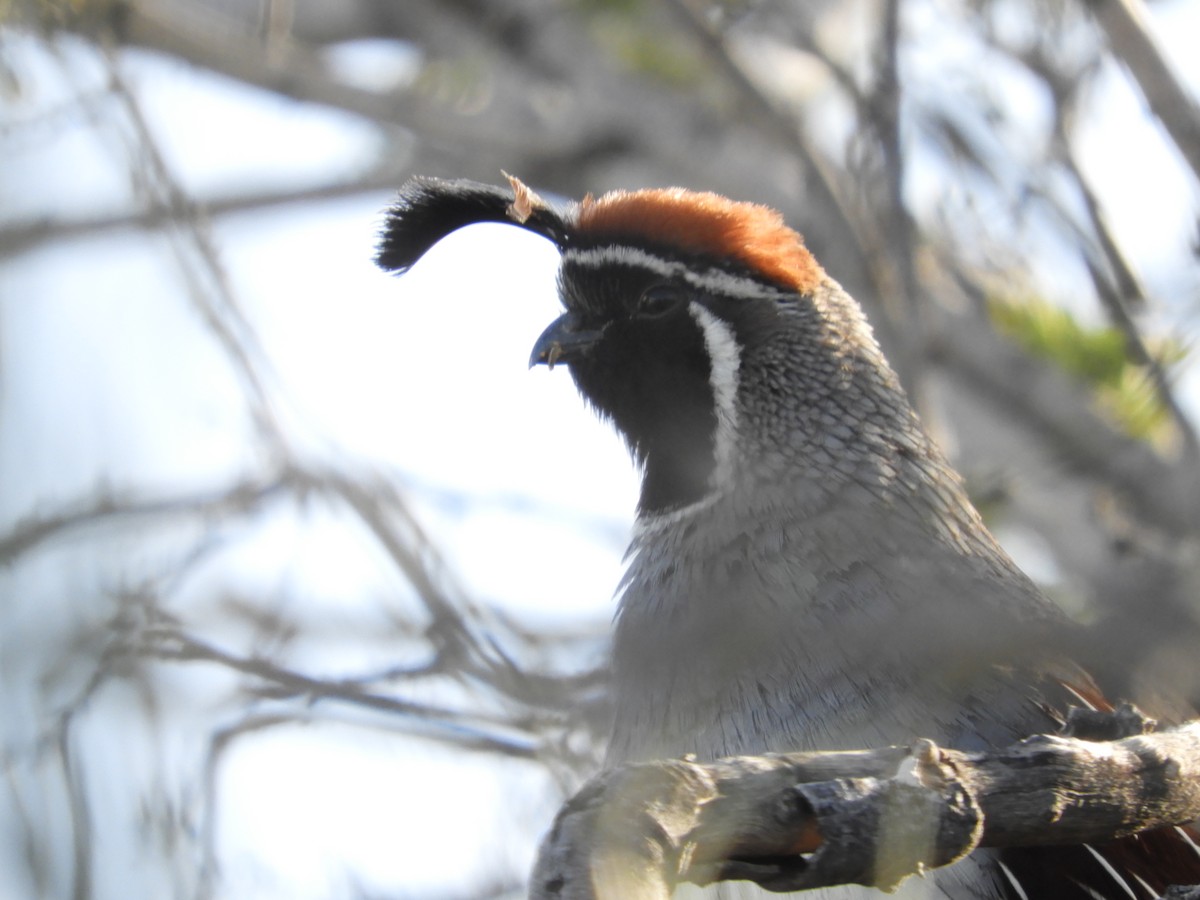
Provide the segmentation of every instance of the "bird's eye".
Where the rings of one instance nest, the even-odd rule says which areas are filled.
[[[656,318],[661,317],[675,310],[685,302],[685,293],[681,286],[671,283],[660,283],[651,286],[644,291],[639,300],[637,310],[639,316],[649,318]]]

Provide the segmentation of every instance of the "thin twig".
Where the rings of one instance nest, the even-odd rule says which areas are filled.
[[[1116,284],[1110,284],[1092,260],[1084,258],[1094,285],[1111,323],[1122,333],[1128,357],[1147,371],[1159,401],[1171,417],[1181,438],[1183,461],[1189,464],[1200,462],[1200,446],[1194,426],[1176,398],[1169,378],[1162,363],[1149,349],[1129,309],[1130,301],[1140,306],[1146,305],[1146,296],[1140,280],[1117,243],[1110,229],[1099,198],[1079,167],[1064,134],[1061,157],[1084,201],[1091,225],[1105,259],[1110,264]]]
[[[115,491],[102,487],[95,491],[93,498],[69,504],[56,511],[45,514],[28,516],[18,521],[8,534],[0,536],[0,564],[10,563],[44,543],[71,532],[96,525],[128,520],[132,524],[141,524],[144,520],[170,516],[194,518],[216,517],[249,512],[280,492],[286,485],[281,479],[248,479],[222,490],[202,493],[155,496],[131,489]]]
[[[915,240],[913,225],[904,196],[905,172],[905,156],[901,142],[902,83],[900,78],[901,22],[901,0],[887,0],[880,34],[876,82],[869,106],[873,114],[867,119],[878,137],[886,189],[885,227],[887,255],[894,265],[897,277],[892,279],[891,289],[883,293],[885,307],[890,305],[893,319],[906,321],[910,326],[903,331],[906,339],[901,349],[908,358],[900,364],[908,376],[910,388],[916,386],[922,347],[925,342],[924,314],[914,264]]]
[[[112,47],[104,49],[104,60],[113,95],[118,99],[132,128],[136,151],[140,158],[130,160],[130,181],[136,193],[141,187],[151,192],[146,204],[152,209],[163,205],[174,212],[169,221],[176,227],[166,233],[172,239],[180,269],[188,282],[192,300],[245,386],[252,418],[262,438],[277,457],[286,459],[286,438],[276,419],[265,378],[274,375],[253,328],[242,312],[212,236],[208,217],[191,199],[170,170],[160,150],[142,111],[140,103],[124,80],[119,56]]]
[[[725,79],[747,103],[747,109],[758,122],[793,152],[805,170],[815,176],[810,183],[822,205],[840,213],[841,223],[826,222],[827,227],[838,223],[850,238],[861,247],[861,242],[857,237],[856,219],[843,197],[832,168],[804,137],[795,118],[784,111],[764,92],[731,53],[724,37],[711,26],[704,12],[695,8],[689,0],[667,0],[679,20],[700,43]]]

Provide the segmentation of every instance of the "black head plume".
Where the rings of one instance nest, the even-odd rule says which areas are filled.
[[[519,226],[548,238],[561,249],[568,241],[572,227],[570,217],[552,207],[517,179],[508,175],[511,190],[467,180],[446,180],[423,177],[413,178],[404,185],[387,213],[376,255],[377,265],[389,271],[402,272],[414,265],[433,245],[456,230],[475,223],[494,222]]]

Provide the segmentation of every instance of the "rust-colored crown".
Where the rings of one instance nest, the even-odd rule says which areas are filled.
[[[801,236],[787,225],[777,211],[757,204],[733,201],[718,194],[673,188],[610,192],[597,199],[588,196],[577,207],[576,234],[588,240],[642,240],[648,243],[674,245],[688,253],[736,261],[765,277],[804,294],[810,293],[823,277],[822,269],[804,245]]]

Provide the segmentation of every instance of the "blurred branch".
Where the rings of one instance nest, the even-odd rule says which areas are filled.
[[[940,363],[972,389],[1015,414],[1046,445],[1058,464],[1074,469],[1115,490],[1143,520],[1174,535],[1193,534],[1200,526],[1200,472],[1194,467],[1173,465],[1157,455],[1150,445],[1115,431],[1088,408],[1087,393],[1052,366],[1034,359],[998,336],[989,323],[964,314],[946,314],[933,328],[939,333],[932,351]]]
[[[880,291],[884,307],[894,321],[905,321],[904,340],[896,349],[906,357],[895,362],[908,374],[908,385],[915,394],[919,394],[922,345],[926,336],[925,303],[921,303],[921,291],[914,267],[916,244],[913,225],[905,199],[905,160],[901,140],[902,85],[900,80],[901,26],[901,0],[886,0],[882,24],[879,30],[875,82],[870,96],[866,122],[877,137],[885,198],[880,231],[887,237],[880,242],[884,250],[877,267],[881,270],[891,269],[891,275]]]
[[[1146,10],[1141,0],[1087,0],[1087,4],[1106,35],[1116,57],[1127,66],[1151,109],[1163,124],[1192,170],[1194,176],[1200,181],[1200,110],[1195,99],[1181,84],[1167,61],[1148,24]]]
[[[161,628],[142,633],[138,655],[166,661],[211,663],[250,676],[271,686],[253,692],[262,698],[299,700],[305,707],[323,700],[335,700],[366,709],[402,717],[411,723],[409,730],[417,734],[434,735],[461,748],[527,759],[537,757],[537,745],[527,735],[522,742],[513,735],[500,737],[498,731],[513,728],[508,717],[465,712],[447,707],[410,701],[372,691],[363,684],[375,680],[370,675],[360,679],[325,679],[303,674],[264,658],[233,654],[190,636],[176,628]],[[409,678],[426,677],[444,669],[436,662],[408,671]],[[388,677],[395,679],[396,673],[392,670]]]
[[[1072,132],[1076,118],[1074,109],[1080,81],[1077,72],[1061,70],[1061,63],[1040,46],[1022,54],[1022,62],[1048,85],[1055,102],[1054,156],[1071,180],[1083,202],[1089,228],[1082,225],[1047,192],[1043,195],[1054,205],[1063,223],[1078,235],[1084,261],[1096,292],[1111,321],[1124,334],[1128,356],[1148,372],[1158,398],[1173,420],[1182,443],[1183,461],[1187,466],[1200,462],[1200,447],[1194,427],[1178,402],[1162,364],[1149,350],[1129,309],[1131,304],[1144,308],[1148,299],[1141,280],[1113,232],[1096,191],[1078,162]],[[1112,0],[1111,5],[1121,4],[1125,0]],[[1101,263],[1109,273],[1101,271]]]
[[[483,143],[500,156],[517,161],[532,156],[570,156],[574,150],[555,134],[487,125],[471,117],[452,115],[422,102],[417,93],[403,88],[385,93],[355,87],[336,79],[319,52],[291,35],[276,35],[267,54],[261,36],[248,31],[244,20],[226,15],[210,4],[179,2],[164,5],[154,2],[127,3],[112,25],[120,41],[177,57],[276,94],[349,112],[371,121],[399,126],[420,135],[422,141],[456,157],[473,145]]]
[[[11,824],[20,836],[13,843],[18,844],[28,867],[35,893],[38,897],[50,895],[50,873],[53,865],[52,856],[45,844],[45,835],[41,833],[35,810],[31,809],[24,795],[28,789],[18,774],[16,763],[6,750],[0,753],[0,764],[12,801],[10,807],[14,820]]]
[[[227,15],[211,5],[188,2],[163,5],[151,2],[130,3],[113,27],[122,41],[173,56],[279,95],[347,111],[373,121],[418,129],[425,138],[453,144],[468,136],[453,127],[455,120],[439,121],[424,115],[413,95],[401,92],[386,95],[345,84],[334,78],[318,52],[288,35],[275,34],[270,53],[265,52],[262,36],[247,30],[245,21]]]
[[[197,897],[206,900],[214,894],[214,889],[220,872],[216,828],[220,806],[217,783],[221,764],[227,751],[242,737],[296,722],[297,718],[293,713],[278,714],[249,714],[233,725],[215,730],[210,739],[205,760],[201,792],[204,799],[202,813],[200,817],[200,844],[201,860],[198,881]]]
[[[199,215],[214,220],[225,215],[336,199],[357,194],[393,190],[406,174],[402,167],[389,165],[361,173],[299,188],[292,187],[226,195],[194,200],[183,196],[179,205],[148,205],[145,209],[115,212],[71,219],[51,217],[0,224],[0,258],[14,257],[48,243],[89,237],[119,230],[155,231],[181,225]]]
[[[1117,432],[1090,409],[1087,392],[1050,364],[1035,359],[998,335],[989,323],[975,315],[945,312],[931,326],[935,336],[930,352],[961,384],[1009,411],[1043,441],[1056,465],[1082,472],[1099,483],[1113,488],[1144,521],[1180,538],[1200,530],[1200,469],[1192,465],[1173,464],[1161,458],[1148,444]]]
[[[503,647],[516,643],[513,630],[504,626],[497,614],[471,601],[454,582],[437,550],[390,482],[358,475],[353,477],[337,471],[293,468],[289,476],[306,491],[317,491],[342,500],[367,527],[412,586],[432,619],[425,631],[447,671],[529,707],[563,708],[579,695],[577,689],[597,680],[594,672],[571,680],[558,675],[546,678],[516,663]]]
[[[174,239],[180,270],[188,281],[192,300],[246,389],[248,407],[260,436],[275,454],[284,454],[286,438],[277,420],[264,379],[270,368],[255,331],[242,312],[212,236],[209,221],[193,203],[166,163],[142,111],[140,102],[126,84],[120,70],[120,59],[111,48],[104,55],[113,95],[118,98],[132,129],[137,157],[130,159],[130,178],[135,194],[147,194],[150,208],[162,205],[176,212],[170,220],[175,227],[166,231]]]
[[[81,765],[72,747],[73,736],[71,726],[73,710],[62,717],[58,733],[58,756],[70,809],[72,863],[71,900],[87,900],[93,896],[92,856],[96,848],[89,792],[85,777],[80,770]]]
[[[140,520],[169,516],[196,519],[211,518],[215,520],[235,514],[246,514],[280,492],[285,486],[284,480],[249,478],[224,490],[186,494],[169,494],[155,498],[135,489],[112,490],[104,486],[99,487],[91,498],[68,504],[56,512],[29,515],[19,520],[7,534],[0,536],[0,565],[11,564],[19,557],[34,550],[43,543],[75,530],[101,524],[119,524],[120,520],[129,520],[130,525],[146,527]]]
[[[454,583],[434,547],[391,483],[364,475],[292,466],[273,478],[247,478],[223,490],[153,496],[138,490],[99,488],[93,498],[67,505],[58,511],[21,519],[0,541],[0,564],[10,564],[44,543],[96,525],[162,528],[155,520],[216,521],[252,514],[270,500],[290,498],[298,501],[317,493],[344,502],[375,536],[425,605],[432,619],[423,629],[437,651],[437,662],[412,674],[430,674],[437,671],[476,681],[517,701],[566,708],[574,686],[596,682],[594,672],[577,679],[546,677],[522,670],[502,648],[504,643],[528,644],[532,637],[520,638],[491,612],[469,601],[460,590],[444,587]]]
[[[810,176],[808,184],[819,207],[840,214],[837,220],[825,222],[834,228],[829,240],[849,239],[849,245],[862,247],[856,236],[855,220],[841,195],[834,170],[805,137],[795,117],[780,107],[756,82],[737,59],[723,35],[710,26],[706,12],[697,8],[691,0],[667,0],[678,19],[695,38],[722,76],[748,105],[743,109],[796,156],[806,174]]]
[[[1145,291],[1110,229],[1098,197],[1076,162],[1073,154],[1064,139],[1062,158],[1082,197],[1094,232],[1098,239],[1105,259],[1112,269],[1115,286],[1091,258],[1084,258],[1097,293],[1112,322],[1124,336],[1128,356],[1148,372],[1159,401],[1173,419],[1182,444],[1182,460],[1187,465],[1200,464],[1200,450],[1195,429],[1178,402],[1162,363],[1151,353],[1128,307],[1131,302],[1144,306],[1146,302]]]
[[[1200,447],[1194,426],[1177,400],[1169,377],[1161,361],[1150,352],[1135,321],[1130,314],[1123,296],[1118,293],[1094,264],[1088,261],[1088,270],[1098,295],[1109,314],[1111,320],[1124,336],[1127,355],[1147,372],[1157,398],[1172,419],[1181,444],[1181,464],[1193,466],[1200,462]]]

